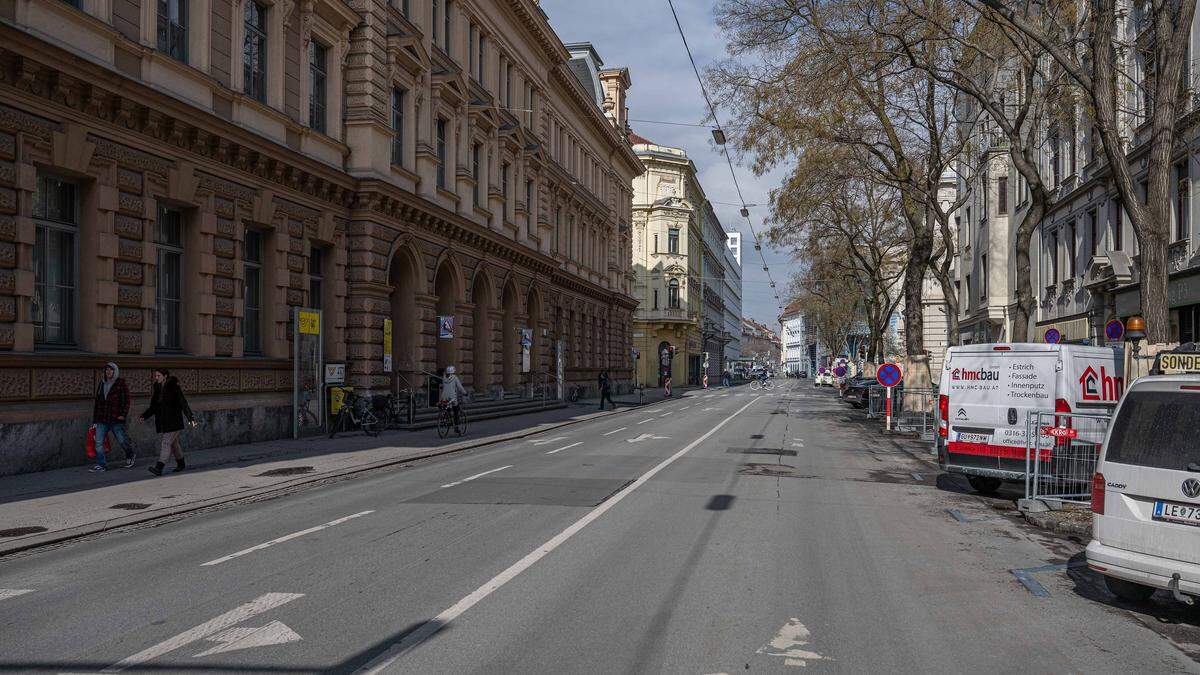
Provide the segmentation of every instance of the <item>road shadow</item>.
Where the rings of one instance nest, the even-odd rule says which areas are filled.
[[[1189,606],[1174,599],[1169,591],[1158,590],[1145,602],[1126,601],[1116,597],[1106,587],[1103,575],[1087,567],[1086,553],[1081,551],[1070,558],[1067,575],[1074,584],[1073,591],[1079,596],[1091,601],[1136,615],[1142,622],[1168,634],[1172,633],[1171,627],[1186,629],[1175,641],[1185,643],[1195,643],[1200,636],[1195,631],[1200,628],[1200,604]]]

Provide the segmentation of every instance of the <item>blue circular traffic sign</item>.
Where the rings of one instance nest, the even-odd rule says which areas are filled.
[[[1053,344],[1057,344],[1063,339],[1060,331],[1054,328],[1050,328],[1045,333],[1044,338],[1046,343]]]
[[[877,380],[881,386],[890,388],[899,384],[902,378],[902,372],[900,368],[897,364],[888,362],[881,365],[877,371]]]
[[[833,370],[834,374],[838,377],[844,377],[847,371],[844,366],[838,366]]]
[[[1123,322],[1118,319],[1113,319],[1106,324],[1105,329],[1106,338],[1111,341],[1120,341],[1124,334],[1125,330]]]

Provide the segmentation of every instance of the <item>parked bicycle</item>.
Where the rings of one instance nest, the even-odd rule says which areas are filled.
[[[301,431],[321,426],[317,415],[313,411],[310,406],[313,399],[313,392],[309,389],[301,389],[297,417],[298,426]]]
[[[342,406],[330,429],[330,436],[331,440],[339,431],[347,431],[356,426],[366,434],[370,436],[378,436],[383,428],[383,423],[376,415],[366,399],[346,390]]]
[[[412,392],[408,389],[400,389],[396,394],[391,393],[374,397],[372,404],[375,414],[380,420],[383,428],[388,429],[411,423],[410,409]]]
[[[565,395],[568,401],[573,403],[578,401],[581,395],[582,387],[577,385],[572,385],[567,387],[567,390]]]
[[[460,403],[452,407],[447,399],[438,402],[438,410],[437,431],[439,438],[445,438],[452,428],[460,436],[465,435],[467,426],[467,414]]]

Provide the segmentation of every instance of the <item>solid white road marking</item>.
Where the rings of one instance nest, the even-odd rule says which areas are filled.
[[[327,523],[289,534],[278,538],[225,556],[202,564],[201,566],[213,566],[257,551],[329,528],[359,517],[373,513],[372,509],[340,518]]]
[[[660,417],[665,417],[669,415],[673,414],[674,411],[668,411],[659,416]]]
[[[576,442],[571,444],[549,451],[545,454],[555,454],[559,452],[582,444],[584,442]]]
[[[670,437],[657,436],[650,433],[644,433],[639,436],[634,438],[626,439],[627,443],[633,443],[640,442],[646,440],[660,440],[667,439]]]
[[[29,593],[34,592],[34,589],[4,589],[0,588],[0,601]]]
[[[577,521],[441,613],[409,633],[361,669],[360,673],[376,674],[383,671],[395,663],[406,653],[426,640],[458,617],[556,549],[589,524],[597,519],[658,473],[713,435],[735,417],[756,402],[757,397],[724,419],[707,432],[652,468],[623,489],[593,509]]]
[[[793,617],[779,631],[776,637],[756,651],[760,654],[783,657],[785,665],[806,667],[807,661],[818,660],[833,660],[816,652],[804,649],[809,644],[810,632],[798,619]]]
[[[649,418],[651,419],[646,419],[641,421],[637,423],[638,425],[648,423],[654,421],[653,418]]]
[[[440,486],[443,488],[453,487],[476,479],[489,474],[510,468],[515,465],[508,465],[487,471],[447,484]]]
[[[139,666],[196,641],[206,638],[260,614],[304,596],[296,593],[267,593],[249,602],[125,659],[101,672],[120,672],[129,668]]]
[[[194,655],[196,658],[239,650],[288,643],[302,640],[301,636],[280,621],[273,621],[265,626],[253,628],[249,627],[233,627],[207,638],[208,642],[216,642],[218,645]]]
[[[612,435],[621,431],[628,429],[628,427],[623,427],[616,429],[609,432],[603,433],[602,436],[607,436]]]
[[[563,436],[550,438],[542,439],[538,439],[530,441],[531,444],[537,446],[543,445],[567,439],[567,437]]]

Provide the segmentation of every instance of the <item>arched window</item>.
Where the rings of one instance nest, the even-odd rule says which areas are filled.
[[[680,309],[680,284],[678,279],[670,279],[668,283],[668,307],[671,309]]]

